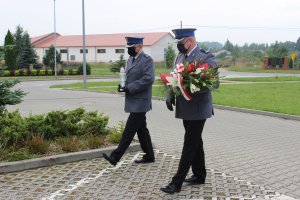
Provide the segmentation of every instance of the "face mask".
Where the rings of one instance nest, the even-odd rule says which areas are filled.
[[[138,54],[135,52],[135,47],[129,47],[128,50],[128,54],[133,57],[134,57]]]
[[[186,49],[185,48],[183,43],[179,43],[178,42],[177,47],[180,53],[185,54],[186,54],[188,50]]]

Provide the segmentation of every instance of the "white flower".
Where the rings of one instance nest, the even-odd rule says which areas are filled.
[[[202,68],[197,68],[195,72],[195,74],[198,74],[202,72]]]
[[[178,84],[178,80],[177,75],[173,73],[171,77],[170,76],[166,77],[167,82],[168,81],[167,85],[171,85],[169,86],[176,87]]]
[[[195,85],[191,83],[190,86],[191,93],[196,93],[194,92],[200,91],[200,88],[196,87]]]

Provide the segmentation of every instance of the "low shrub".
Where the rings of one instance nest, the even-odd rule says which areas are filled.
[[[3,161],[5,157],[6,158],[8,154],[8,152],[6,148],[6,144],[0,143],[0,162],[2,159]]]
[[[102,114],[102,113],[100,114],[96,111],[92,111],[94,112],[88,112],[83,118],[82,128],[83,134],[91,134],[104,135],[108,132],[105,130],[108,123],[109,117]]]
[[[125,123],[124,121],[120,121],[118,124],[118,127],[114,127],[111,129],[109,134],[108,135],[108,140],[113,143],[119,143],[120,141],[125,128]]]
[[[10,76],[10,71],[8,70],[4,70],[3,76]]]
[[[63,151],[68,152],[72,152],[79,151],[81,149],[82,145],[80,141],[76,136],[73,136],[69,138],[64,137],[62,138],[58,138],[57,141],[58,143],[61,147]]]
[[[105,140],[104,136],[101,136],[89,134],[89,135],[86,136],[86,140],[87,146],[91,148],[91,149],[95,149],[100,147],[104,144]]]
[[[29,150],[27,148],[24,148],[20,149],[16,151],[12,151],[9,153],[7,155],[4,159],[8,161],[17,161],[21,160],[30,159],[35,157],[35,155],[30,154]]]
[[[77,71],[78,69],[78,74],[82,75],[83,73],[83,63],[79,64],[78,63]],[[86,65],[86,74],[89,75],[91,74],[91,68],[89,64],[87,62]]]
[[[20,73],[20,71],[19,70],[15,70],[15,73],[14,74],[15,76],[20,76],[20,74],[23,75],[23,73]],[[22,71],[21,71],[22,72]]]
[[[40,70],[39,73],[40,76],[45,76],[46,74],[46,70]]]
[[[98,148],[106,142],[106,137],[110,132],[112,139],[117,144],[124,129],[124,124],[120,123],[118,128],[113,129],[109,131],[107,127],[108,121],[108,117],[103,114],[96,111],[92,112],[87,112],[82,108],[78,108],[70,111],[52,111],[46,114],[34,115],[30,115],[27,117],[22,117],[18,111],[16,111],[9,113],[6,109],[0,117],[0,145],[0,160],[18,160],[27,159],[38,154],[45,154],[49,155],[51,145],[59,148],[60,154],[62,151],[71,152],[89,148]]]
[[[30,72],[27,71],[27,69],[20,69],[19,72],[20,77],[21,76],[25,76],[30,75]],[[17,70],[15,72],[15,76],[18,76],[16,74]]]
[[[28,70],[28,75],[34,76],[38,75],[38,74],[37,70],[33,69],[32,70]]]
[[[28,139],[26,143],[28,147],[30,152],[34,154],[44,154],[48,152],[50,144],[46,141],[45,140],[43,135],[39,134],[35,134],[28,138]]]
[[[29,132],[28,129],[28,125],[24,119],[23,119],[18,110],[11,113],[7,112],[2,113],[4,114],[0,118],[0,125],[1,123],[0,130],[0,142],[3,143],[14,146],[23,141],[27,136]]]

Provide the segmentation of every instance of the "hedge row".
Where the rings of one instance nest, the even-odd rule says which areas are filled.
[[[44,69],[36,69],[38,70],[32,69],[34,70],[26,69],[21,69],[19,70],[0,70],[0,77],[15,76],[50,76],[55,74],[55,71],[50,69],[42,70]],[[59,70],[57,71],[57,75],[79,75],[81,74],[79,70],[75,69],[72,69],[68,70]]]
[[[4,113],[0,118],[0,144],[4,144],[9,146],[19,144],[17,143],[27,140],[25,139],[34,134],[43,135],[46,140],[53,140],[59,137],[77,135],[77,136],[89,134],[96,135],[106,135],[108,127],[107,126],[109,117],[103,114],[96,111],[89,112],[84,110],[83,108],[78,108],[73,110],[67,111],[52,111],[46,114],[35,115],[31,115],[28,117],[22,117],[18,110],[10,113],[6,111]]]

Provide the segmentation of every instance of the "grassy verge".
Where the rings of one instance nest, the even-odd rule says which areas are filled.
[[[213,92],[213,99],[215,104],[244,108],[259,110],[288,114],[295,115],[300,115],[300,83],[290,83],[292,82],[278,83],[275,82],[271,84],[266,83],[248,84],[227,84],[221,85],[219,92]]]
[[[265,69],[259,66],[253,67],[235,67],[231,66],[233,67],[225,68],[230,71],[242,72],[246,72],[263,73],[287,73],[296,74],[300,74],[300,70],[299,69],[297,70],[291,70],[293,69],[288,70],[278,69]]]
[[[274,82],[291,81],[300,81],[300,77],[292,76],[277,76],[273,77],[263,77],[247,78],[224,78],[224,80],[234,81],[249,82]]]
[[[300,110],[299,106],[300,102],[300,83],[296,82],[288,82],[293,80],[299,81],[298,78],[279,77],[279,79],[274,78],[270,78],[245,78],[244,81],[263,82],[273,82],[272,84],[268,83],[239,84],[225,84],[220,87],[219,91],[213,93],[213,103],[216,104],[237,107],[281,113],[295,115],[300,115]],[[116,92],[118,82],[95,82],[93,83],[89,83],[87,90],[103,91],[108,92]],[[164,97],[164,88],[159,80],[154,82],[153,91],[153,96]],[[54,88],[66,88],[78,90],[83,89],[81,83],[75,84],[52,86]],[[242,81],[244,79],[238,79],[238,81]],[[282,81],[284,82],[277,82]]]

